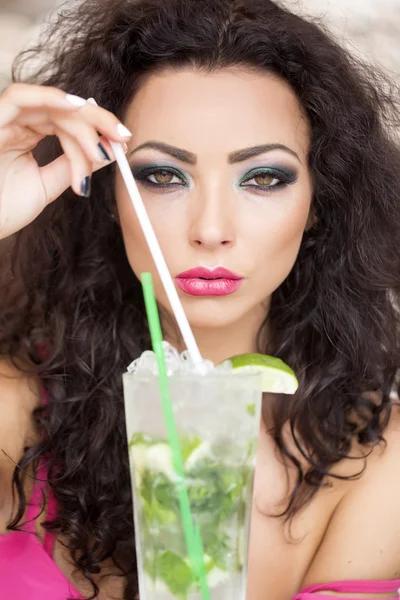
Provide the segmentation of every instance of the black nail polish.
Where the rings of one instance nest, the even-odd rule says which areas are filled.
[[[109,161],[112,159],[110,157],[103,145],[99,142],[98,145],[100,155],[103,160],[108,162]]]
[[[87,176],[82,180],[81,189],[81,196],[88,198],[91,194],[91,176]]]

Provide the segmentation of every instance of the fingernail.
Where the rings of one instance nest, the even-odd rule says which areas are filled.
[[[86,105],[87,103],[85,99],[75,95],[67,94],[65,97],[68,102],[74,106],[78,107],[82,107]]]
[[[99,153],[101,157],[103,160],[108,162],[112,160],[104,147],[100,141],[98,144]]]
[[[118,135],[120,135],[122,137],[132,137],[132,134],[122,123],[118,124],[117,129]]]
[[[81,196],[86,198],[90,197],[91,193],[91,176],[87,176],[82,180],[81,187]]]

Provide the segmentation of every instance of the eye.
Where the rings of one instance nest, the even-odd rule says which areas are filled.
[[[251,180],[249,181],[255,181],[257,185],[262,186],[274,187],[275,186],[280,183],[280,180],[271,174],[265,173],[263,173],[256,176]]]
[[[173,185],[177,183],[179,184],[183,181],[172,172],[165,170],[158,170],[148,175],[148,181],[157,185]]]
[[[131,168],[135,179],[143,185],[156,189],[181,187],[187,185],[188,183],[182,174],[174,169],[169,167],[157,167],[154,166],[150,167],[141,167]]]
[[[297,178],[296,173],[282,170],[280,169],[265,168],[254,170],[247,174],[241,183],[242,187],[268,192],[278,188],[282,188],[291,183],[295,182]]]

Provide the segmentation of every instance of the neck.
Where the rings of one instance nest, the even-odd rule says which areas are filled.
[[[203,358],[210,360],[216,365],[231,357],[236,355],[257,352],[257,339],[258,331],[244,331],[232,326],[223,328],[207,330],[202,329],[198,331],[194,330],[194,334]]]
[[[247,315],[242,320],[226,326],[211,328],[193,328],[193,333],[203,358],[210,360],[216,365],[233,356],[241,354],[253,353],[260,351],[259,344],[259,334],[263,319],[258,315],[256,319],[254,315]],[[170,329],[172,335],[166,335],[164,338],[181,351],[185,349],[179,334],[174,335]],[[266,337],[264,334],[260,341],[263,347],[265,347]]]

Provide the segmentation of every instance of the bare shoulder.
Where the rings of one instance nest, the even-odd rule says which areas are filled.
[[[380,444],[363,460],[346,460],[340,468],[346,476],[355,474],[361,465],[365,467],[363,475],[358,479],[346,482],[346,490],[336,508],[327,528],[326,532],[305,579],[304,585],[350,579],[400,579],[400,512],[398,506],[400,495],[400,406],[394,406],[390,422],[384,433],[385,443]],[[362,448],[354,448],[360,452]]]
[[[22,373],[7,360],[0,360],[0,491],[0,533],[4,526],[4,516],[8,509],[11,487],[11,480],[15,465],[21,458],[25,445],[31,441],[33,434],[32,412],[40,402],[40,390],[39,383],[33,378]]]

